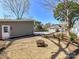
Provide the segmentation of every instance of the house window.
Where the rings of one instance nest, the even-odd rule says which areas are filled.
[[[4,27],[4,32],[8,32],[8,27]]]

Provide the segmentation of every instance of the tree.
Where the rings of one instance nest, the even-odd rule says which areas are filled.
[[[67,22],[67,25],[70,25],[68,26],[68,29],[71,29],[71,27],[73,27],[74,23],[75,23],[75,21],[79,19],[79,11],[78,10],[79,10],[79,4],[76,3],[75,1],[72,0],[57,0],[57,3],[54,6],[53,3],[52,3],[53,1],[51,0],[49,1],[49,0],[47,0],[43,4],[45,7],[49,8],[50,10],[54,11],[54,15],[56,19],[60,21],[64,21]],[[57,3],[59,3],[57,4]],[[77,1],[77,0],[76,0]],[[52,1],[52,2],[51,1]]]
[[[44,26],[44,28],[48,29],[49,28],[53,25],[50,23],[46,23]]]
[[[44,24],[43,24],[39,21],[35,21],[34,27],[35,31],[48,31],[45,27],[44,29]]]
[[[12,12],[16,17],[18,19],[23,19],[21,18],[25,15],[24,14],[28,12],[29,6],[29,1],[27,0],[2,0],[2,4],[4,5],[4,8],[6,8]]]
[[[71,33],[70,30],[71,30],[71,28],[73,27],[74,24],[75,24],[75,21],[77,21],[79,19],[79,4],[76,1],[73,1],[73,0],[57,0],[57,2],[54,4],[48,0],[46,0],[43,4],[46,7],[52,11],[54,11],[54,16],[59,21],[67,22],[67,30],[70,38],[70,34]],[[72,41],[70,40],[70,42]],[[69,44],[67,46],[69,45]],[[52,0],[51,0],[52,1]],[[53,0],[54,1],[54,0]]]
[[[34,27],[35,29],[35,31],[40,31],[44,28],[42,28],[42,23],[38,21],[35,21]]]
[[[79,10],[78,12],[79,8],[79,4],[78,4],[75,2],[71,0],[62,0],[65,2],[63,2],[60,0],[60,1],[56,6],[53,11],[54,11],[54,15],[57,20],[67,22],[68,28],[69,29],[71,29],[73,26],[75,22],[75,21],[79,19]],[[50,9],[50,6],[49,7]],[[53,8],[53,7],[52,6],[52,8]]]
[[[79,19],[79,10],[78,12],[79,8],[79,4],[75,3],[77,2],[65,0],[63,3],[59,3],[57,6],[54,11],[54,15],[57,20],[62,21],[66,21],[67,23],[67,28],[69,35],[70,38],[71,34],[70,36],[71,32],[70,31],[71,29],[75,23],[75,21]],[[69,45],[68,43],[67,47]],[[71,42],[71,39],[70,40]],[[69,41],[69,43],[70,43],[70,42]]]

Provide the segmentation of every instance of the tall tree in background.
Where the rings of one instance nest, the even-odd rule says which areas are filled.
[[[29,1],[27,0],[2,0],[2,3],[4,7],[5,8],[12,12],[16,17],[16,19],[22,19],[22,18],[24,15],[25,14],[28,12],[29,6]]]
[[[42,28],[42,23],[38,21],[35,21],[34,27],[35,29],[35,31],[40,31],[44,28]]]
[[[78,12],[79,8],[79,4],[75,3],[77,2],[66,0],[64,0],[64,2],[58,4],[54,11],[54,15],[57,20],[62,21],[66,21],[67,23],[67,30],[70,38],[71,31],[70,33],[70,31],[73,26],[75,23],[75,21],[79,19],[79,10]],[[71,38],[69,42],[67,45],[68,47],[71,41]]]
[[[53,12],[54,12],[54,15],[56,19],[60,21],[67,22],[67,30],[70,37],[70,31],[73,26],[75,22],[75,21],[79,19],[79,5],[76,1],[76,0],[75,1],[71,0],[56,0],[58,1],[52,0],[45,0],[44,3],[43,3],[45,7],[49,9]],[[53,3],[54,1],[55,3],[56,4]],[[68,43],[67,47],[69,45]],[[50,2],[51,1],[53,2]],[[70,39],[70,41],[71,41],[71,40]]]

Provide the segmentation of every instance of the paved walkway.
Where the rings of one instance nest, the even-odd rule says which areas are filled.
[[[49,34],[54,32],[34,32],[34,35],[38,35]]]

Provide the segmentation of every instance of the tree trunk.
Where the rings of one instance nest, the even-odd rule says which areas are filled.
[[[69,39],[69,40],[65,48],[67,48],[71,42],[70,39],[70,29],[68,29],[67,34],[67,35]]]
[[[68,47],[71,42],[70,38],[71,28],[71,20],[69,18],[68,24],[67,35],[69,39],[68,44],[67,42],[66,49]]]

